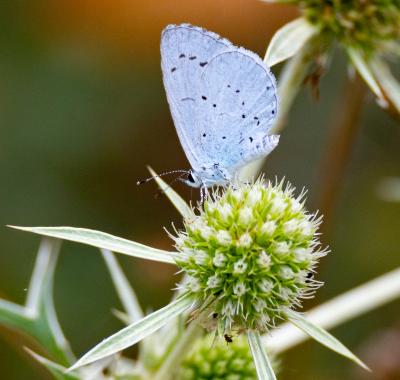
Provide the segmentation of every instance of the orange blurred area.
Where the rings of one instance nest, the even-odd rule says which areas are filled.
[[[141,60],[158,53],[158,47],[160,36],[160,32],[168,23],[181,23],[185,22],[205,27],[227,36],[238,43],[255,46],[259,49],[265,48],[265,42],[270,39],[274,31],[297,14],[295,7],[271,5],[260,1],[239,0],[235,1],[213,0],[198,1],[192,0],[183,1],[173,0],[169,1],[125,0],[106,1],[84,0],[76,1],[60,0],[41,0],[28,7],[26,16],[31,22],[32,29],[52,44],[67,43],[84,44],[87,48],[107,49],[121,57],[132,55]]]

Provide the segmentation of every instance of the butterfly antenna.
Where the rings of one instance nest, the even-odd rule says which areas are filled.
[[[160,187],[154,195],[156,199],[163,194],[170,188],[171,188],[172,184],[176,182],[182,178],[186,172],[185,172],[173,180],[169,183],[168,183],[166,187],[162,189]]]
[[[143,180],[137,181],[137,185],[141,185],[146,183],[157,178],[161,177],[165,175],[176,173],[184,173],[188,174],[190,172],[187,170],[172,170],[174,171],[170,171],[158,174],[159,175],[153,176]]]

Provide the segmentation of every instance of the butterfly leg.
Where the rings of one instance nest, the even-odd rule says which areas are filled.
[[[207,187],[203,184],[200,188],[200,205],[202,205],[203,204],[206,197],[208,193]]]

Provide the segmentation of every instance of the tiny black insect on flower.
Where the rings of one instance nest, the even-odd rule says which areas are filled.
[[[232,336],[227,334],[224,334],[224,338],[227,343],[232,343],[233,341]]]

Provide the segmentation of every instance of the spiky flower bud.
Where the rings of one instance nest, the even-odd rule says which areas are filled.
[[[213,337],[209,335],[208,336],[198,339],[182,363],[177,378],[179,380],[216,379],[241,380],[256,380],[257,376],[250,350],[245,337],[239,337],[228,344],[221,340],[213,342]]]
[[[366,53],[375,51],[385,41],[395,40],[400,38],[400,1],[375,0],[361,1],[360,0],[338,1],[314,0],[292,0],[293,3],[297,3],[302,10],[305,17],[313,24],[318,26],[322,33],[329,34],[340,40],[344,45],[360,48]]]
[[[177,249],[182,253],[182,258],[176,262],[187,275],[188,280],[183,286],[183,292],[191,293],[197,301],[201,324],[210,329],[217,328],[220,334],[233,329],[239,331],[255,329],[263,333],[274,323],[274,319],[284,317],[284,309],[300,305],[300,299],[308,297],[322,284],[313,279],[314,268],[319,258],[327,252],[318,250],[317,230],[321,219],[314,214],[308,214],[304,208],[303,194],[296,198],[290,185],[266,183],[258,181],[254,184],[242,184],[235,187],[230,187],[220,193],[216,192],[209,196],[197,214],[185,221],[185,230],[180,232],[175,239]]]

